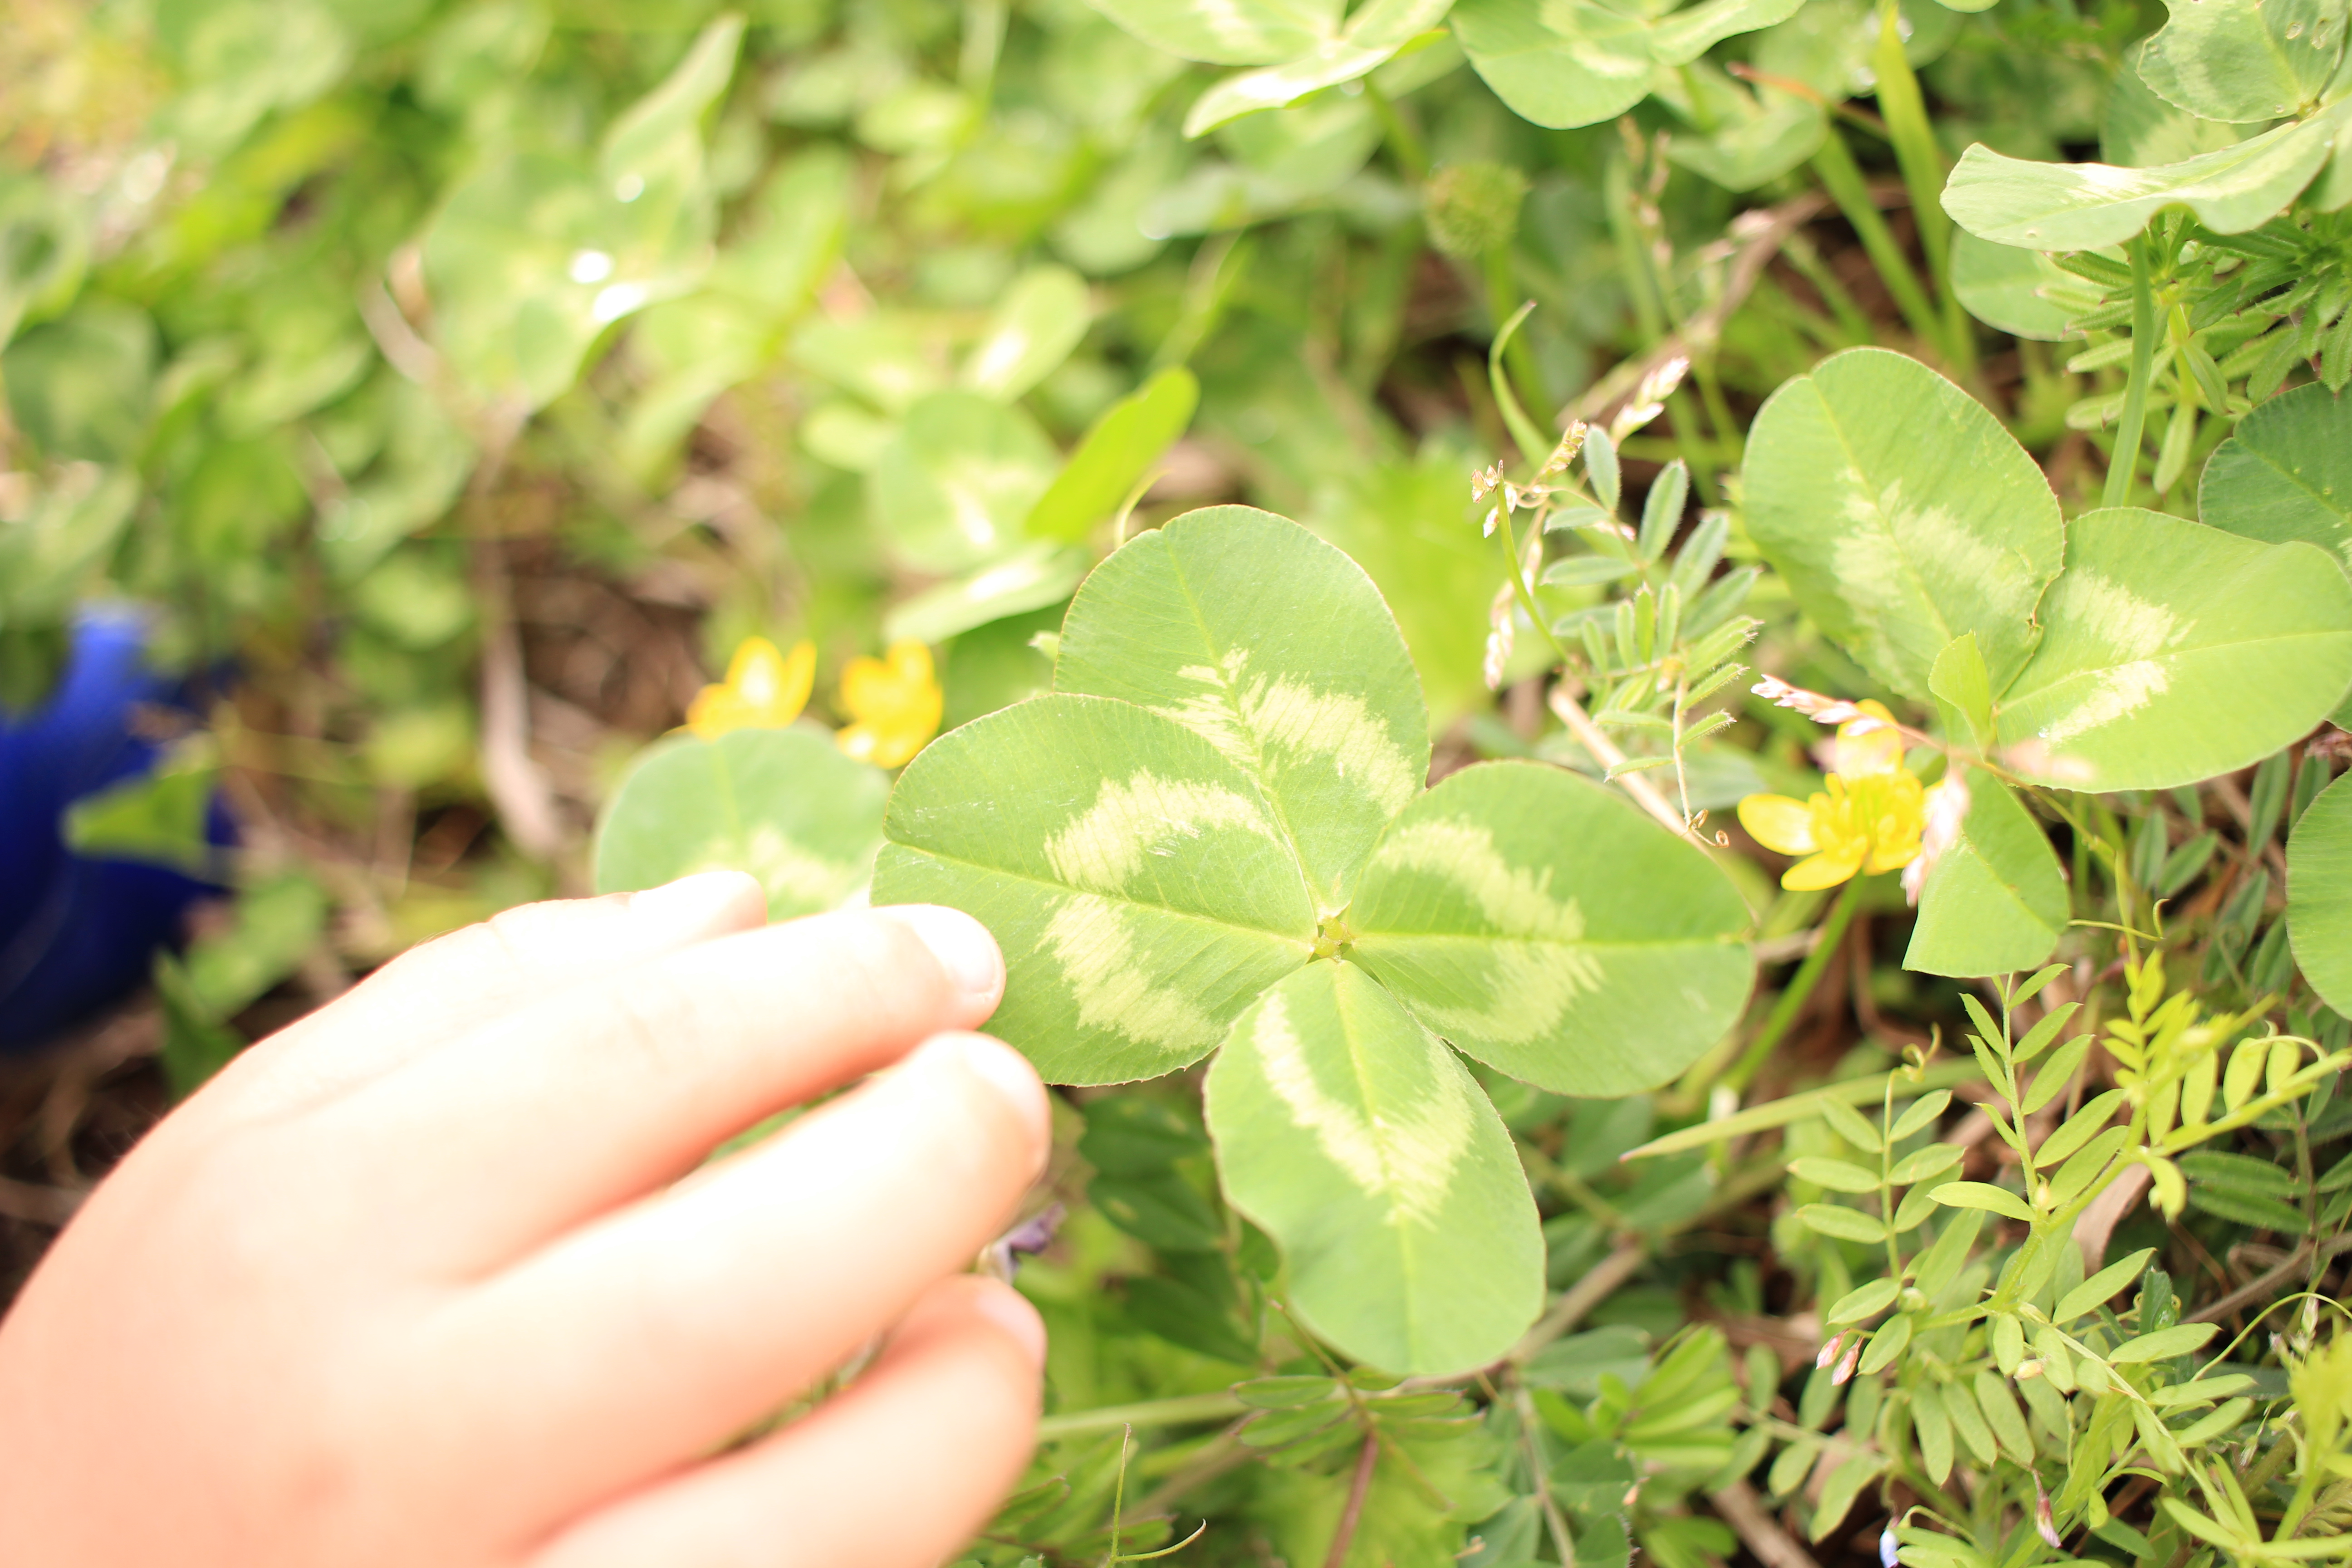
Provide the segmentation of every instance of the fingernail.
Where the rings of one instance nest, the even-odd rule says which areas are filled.
[[[1016,1342],[1027,1354],[1033,1365],[1042,1370],[1047,1355],[1047,1331],[1039,1313],[1030,1302],[1013,1289],[1004,1287],[979,1292],[972,1303],[977,1311],[992,1321]]]
[[[1036,1169],[1041,1171],[1051,1149],[1051,1111],[1046,1092],[1035,1070],[1016,1050],[992,1037],[980,1035],[942,1036],[928,1043],[920,1054],[953,1058],[964,1068],[989,1085],[1029,1128]]]
[[[716,870],[688,876],[629,896],[627,909],[632,920],[663,935],[698,934],[739,928],[757,899],[761,909],[765,907],[756,881],[741,871]]]
[[[981,922],[961,910],[936,905],[891,906],[885,912],[914,932],[922,941],[956,984],[970,996],[993,1004],[1003,984],[1003,962],[994,939]]]

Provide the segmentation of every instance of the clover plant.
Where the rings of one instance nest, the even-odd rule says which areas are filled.
[[[1729,1027],[1750,985],[1745,904],[1706,855],[1600,787],[1556,768],[1508,761],[1465,768],[1428,789],[1428,721],[1409,656],[1379,593],[1352,562],[1292,522],[1245,508],[1193,512],[1115,552],[1084,584],[1063,624],[1052,692],[971,723],[925,751],[894,789],[874,886],[877,901],[939,901],[971,910],[994,930],[1008,956],[1008,994],[992,1026],[1056,1082],[1101,1085],[1160,1076],[1210,1057],[1206,1112],[1226,1194],[1285,1247],[1299,1316],[1349,1354],[1397,1372],[1455,1371],[1499,1356],[1540,1310],[1542,1256],[1535,1211],[1500,1118],[1452,1047],[1495,1070],[1559,1093],[1609,1097],[1665,1082]]]

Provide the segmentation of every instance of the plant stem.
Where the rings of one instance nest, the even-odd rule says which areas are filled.
[[[1402,171],[1415,185],[1426,180],[1432,165],[1424,143],[1393,101],[1369,75],[1360,79],[1366,96],[1382,127],[1385,139]]]
[[[1823,145],[1811,161],[1824,186],[1855,232],[1912,331],[1923,343],[1945,347],[1943,328],[1920,282],[1872,199],[1860,169],[1834,124],[1829,127]]]
[[[1863,879],[1859,874],[1846,882],[1824,923],[1819,939],[1775,1004],[1755,1040],[1722,1081],[1736,1090],[1744,1089],[1780,1043],[1811,994],[1837,950],[1858,906]]]
[[[1160,1400],[1047,1415],[1038,1423],[1038,1439],[1043,1442],[1114,1430],[1125,1426],[1145,1428],[1221,1421],[1244,1414],[1248,1407],[1228,1392],[1176,1396]]]
[[[1974,368],[1974,331],[1950,286],[1951,222],[1939,204],[1948,172],[1929,121],[1920,87],[1904,51],[1899,8],[1894,0],[1881,0],[1879,37],[1873,57],[1878,103],[1887,124],[1889,139],[1910,195],[1914,221],[1942,305],[1943,347],[1954,368],[1965,374]]]
[[[1326,1558],[1325,1568],[1343,1568],[1355,1536],[1381,1446],[1376,1433],[1368,1427],[1343,1510]]]
[[[2133,284],[2133,344],[2126,398],[2102,496],[2103,507],[2127,506],[2143,441],[2148,388],[2151,381],[2155,345],[2155,316],[2147,239],[2144,235],[2131,241],[2130,253]]]

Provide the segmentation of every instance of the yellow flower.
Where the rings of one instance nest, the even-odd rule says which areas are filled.
[[[1858,704],[1866,716],[1840,725],[1827,791],[1803,802],[1776,795],[1752,795],[1740,802],[1738,814],[1744,827],[1759,843],[1782,854],[1804,857],[1784,873],[1781,885],[1791,890],[1825,889],[1845,881],[1861,872],[1877,873],[1904,868],[1919,856],[1927,813],[1927,793],[1919,780],[1902,766],[1903,739],[1884,706],[1874,701]]]
[[[804,709],[812,689],[816,657],[813,643],[803,640],[787,657],[765,637],[746,638],[733,654],[724,683],[704,686],[688,705],[687,728],[706,740],[745,728],[779,728],[790,725]]]
[[[935,735],[941,719],[943,700],[929,650],[921,642],[909,639],[894,644],[882,659],[861,658],[852,660],[843,675],[840,690],[841,707],[854,721],[838,732],[837,742],[846,755],[886,768],[895,768],[909,761]]]

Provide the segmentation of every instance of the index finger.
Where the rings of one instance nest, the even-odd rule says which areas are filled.
[[[546,999],[405,1067],[308,1120],[300,1135],[320,1141],[321,1168],[341,1168],[339,1223],[377,1226],[389,1257],[405,1242],[422,1270],[467,1279],[503,1264],[556,1234],[677,1180],[727,1138],[782,1110],[893,1063],[931,1035],[977,1026],[993,1011],[1003,986],[1003,963],[987,930],[962,912],[928,905],[821,915],[700,943],[638,965],[605,982]]]

